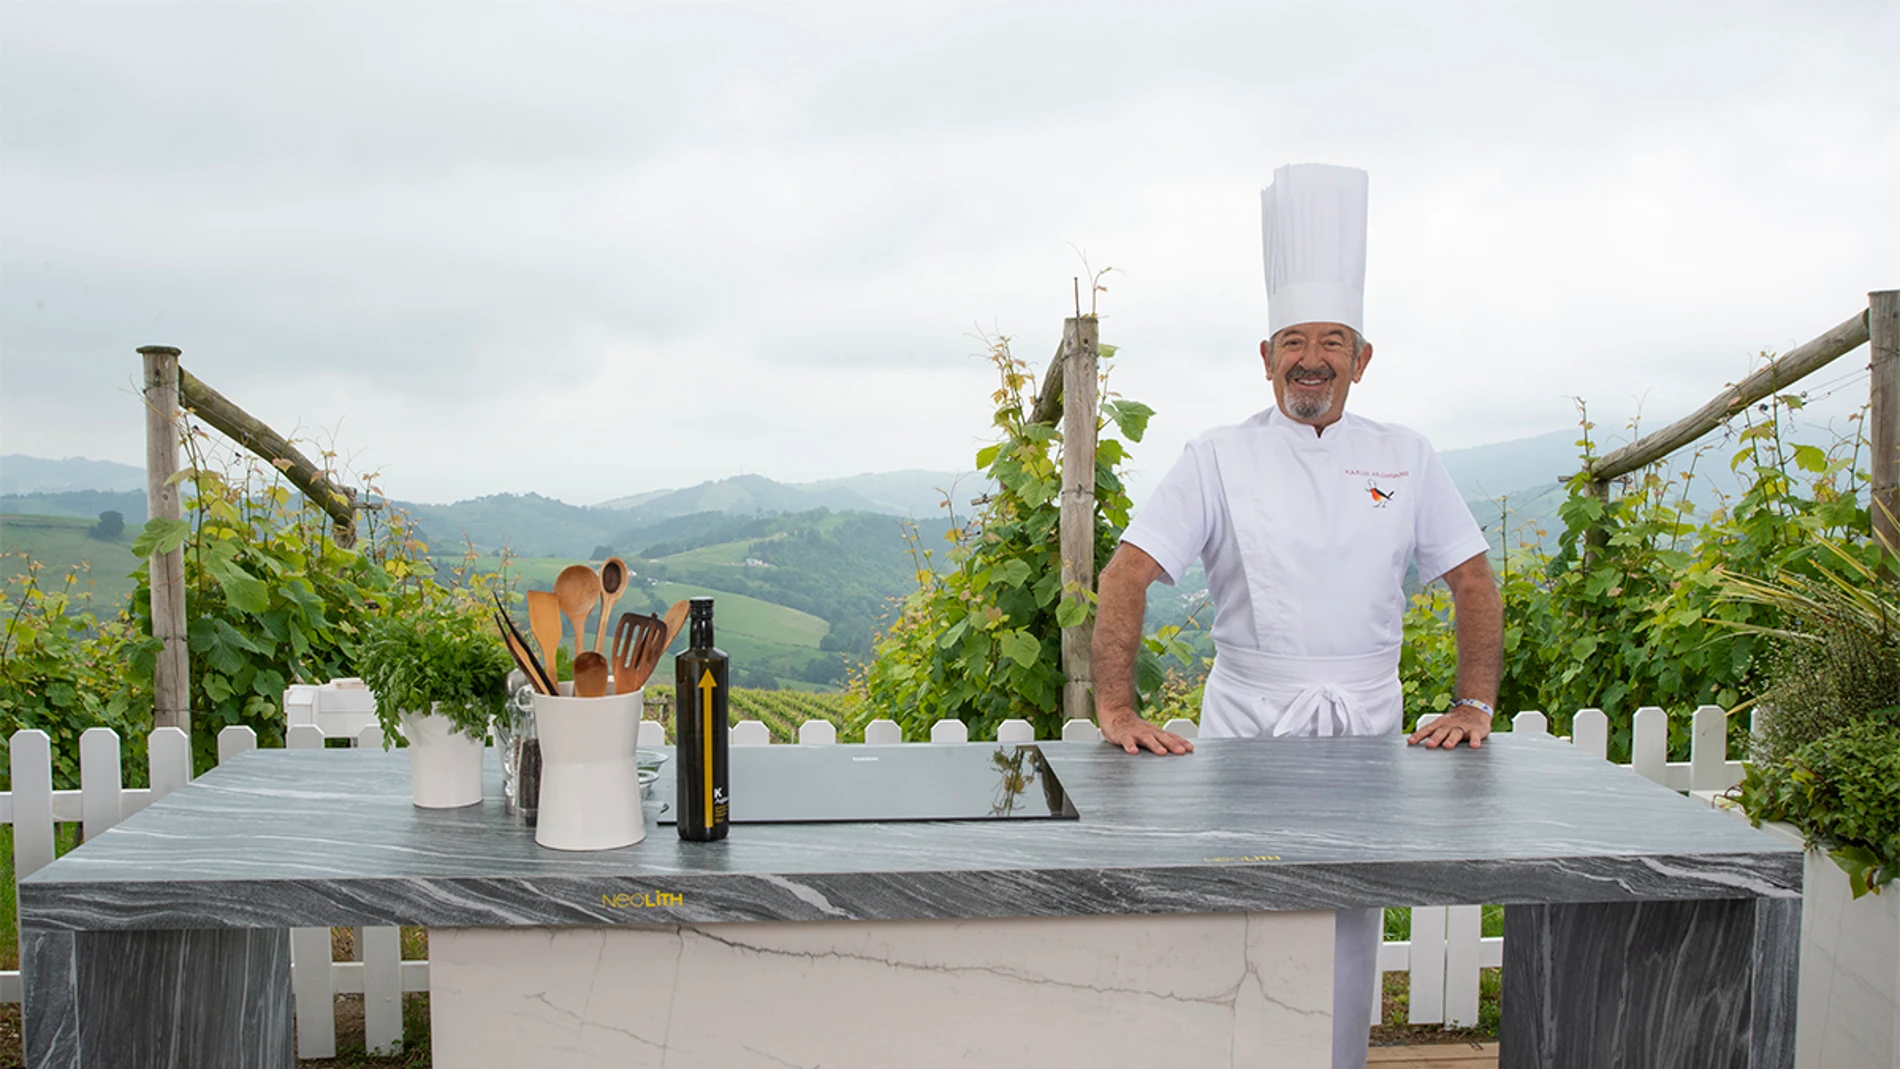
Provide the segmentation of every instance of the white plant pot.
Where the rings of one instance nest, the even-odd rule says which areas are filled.
[[[410,757],[413,804],[425,808],[457,808],[481,803],[483,796],[483,737],[473,737],[456,730],[449,719],[432,711],[427,714],[401,713],[400,722]]]
[[[1853,899],[1846,874],[1825,854],[1810,849],[1805,859],[1796,1061],[1797,1069],[1889,1069],[1900,1064],[1900,885],[1885,886],[1880,893]]]
[[[535,719],[542,766],[535,841],[546,848],[580,851],[613,849],[640,842],[646,835],[636,757],[637,733],[643,710],[642,691],[591,699],[535,694]]]

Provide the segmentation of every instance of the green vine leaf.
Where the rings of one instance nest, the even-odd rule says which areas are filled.
[[[1001,653],[1015,662],[1019,667],[1027,669],[1036,665],[1040,651],[1040,644],[1037,640],[1020,630],[1008,630],[998,634],[998,647]]]
[[[190,523],[183,519],[152,518],[148,521],[130,547],[130,552],[139,557],[148,557],[154,554],[168,553],[181,547],[190,534]]]

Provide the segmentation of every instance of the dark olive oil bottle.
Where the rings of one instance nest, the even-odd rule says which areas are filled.
[[[724,839],[728,830],[730,797],[728,775],[729,732],[728,723],[728,655],[714,646],[712,597],[690,598],[689,648],[676,657],[676,735],[677,829],[682,840],[709,841]]]

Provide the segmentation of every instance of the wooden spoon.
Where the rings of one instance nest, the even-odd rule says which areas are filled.
[[[545,591],[529,591],[526,595],[531,633],[540,649],[548,679],[558,687],[558,649],[561,639],[562,629],[559,606],[555,594]]]
[[[609,557],[603,563],[600,571],[601,605],[593,648],[597,653],[602,649],[606,623],[613,607],[626,588],[631,574],[624,561],[617,557]]]
[[[558,575],[554,584],[553,592],[561,612],[571,622],[574,638],[576,661],[585,649],[584,627],[586,616],[598,605],[601,594],[600,576],[590,566],[578,564],[563,569]]]
[[[609,666],[606,658],[600,652],[588,650],[577,656],[574,662],[574,696],[584,698],[597,698],[605,696],[608,682]]]

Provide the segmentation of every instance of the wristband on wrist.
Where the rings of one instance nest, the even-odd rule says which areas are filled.
[[[1458,698],[1452,702],[1449,708],[1454,710],[1462,706],[1471,707],[1483,713],[1489,717],[1496,717],[1496,711],[1489,703],[1473,698]]]

